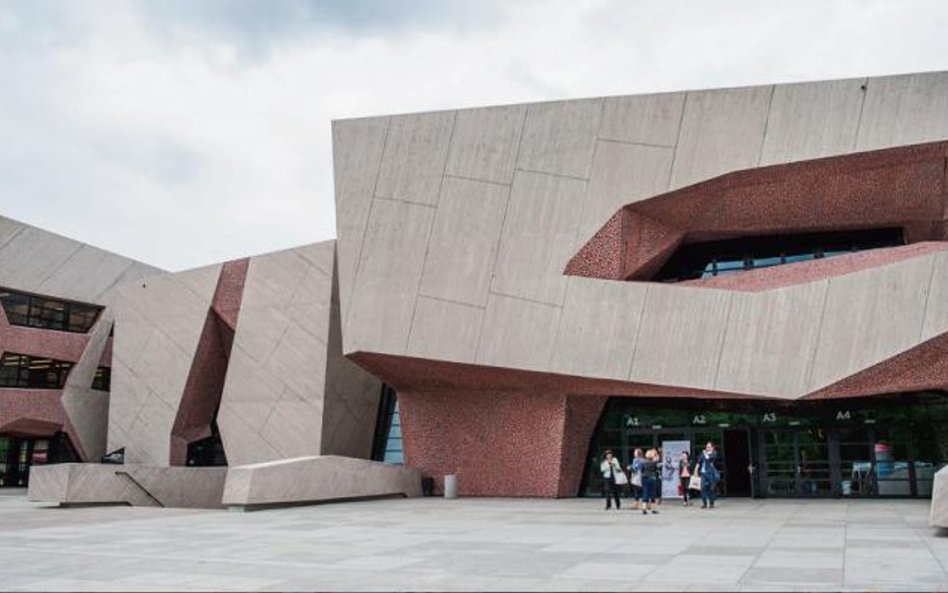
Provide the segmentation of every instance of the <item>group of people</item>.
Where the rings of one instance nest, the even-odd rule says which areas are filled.
[[[604,492],[606,499],[606,510],[610,510],[614,500],[616,510],[620,509],[622,492],[628,485],[634,502],[632,510],[641,510],[643,514],[657,514],[656,505],[661,503],[662,493],[662,456],[661,449],[651,448],[643,454],[642,448],[636,448],[633,453],[633,458],[626,468],[622,467],[612,450],[606,450],[600,469],[604,482]],[[700,492],[703,509],[713,509],[715,502],[715,489],[720,479],[720,474],[717,468],[717,454],[713,442],[708,442],[692,466],[687,451],[682,451],[676,472],[679,482],[679,493],[683,498],[683,506],[692,506],[693,492]]]

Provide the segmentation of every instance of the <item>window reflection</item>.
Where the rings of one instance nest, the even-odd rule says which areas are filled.
[[[80,333],[88,333],[103,307],[93,305],[56,299],[0,288],[0,300],[9,322],[12,325]]]

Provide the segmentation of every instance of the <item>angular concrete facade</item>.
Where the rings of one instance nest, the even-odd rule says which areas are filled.
[[[0,216],[0,291],[14,299],[34,297],[49,306],[45,318],[33,317],[26,306],[12,321],[6,307],[0,308],[0,355],[29,357],[33,360],[54,360],[70,366],[62,385],[32,385],[33,379],[18,387],[7,374],[0,388],[0,436],[11,450],[0,453],[0,483],[4,482],[4,474],[15,473],[6,454],[16,457],[12,449],[22,447],[17,453],[29,453],[37,440],[47,441],[58,433],[64,434],[77,460],[96,461],[106,450],[107,421],[110,394],[103,385],[93,389],[97,371],[111,367],[112,331],[117,286],[124,282],[132,282],[161,273],[160,269]],[[95,311],[94,321],[83,331],[63,331],[54,327],[56,322],[63,320],[63,307],[78,304]],[[16,485],[21,479],[15,479],[7,485]]]
[[[399,390],[407,462],[433,474],[458,473],[462,492],[575,494],[578,481],[560,490],[553,472],[546,487],[493,487],[467,482],[487,479],[474,464],[484,455],[471,444],[440,451],[427,434],[434,417],[451,415],[433,404],[431,390],[444,394],[442,405],[452,408],[480,401],[488,408],[500,389],[525,402],[533,397],[524,377],[560,376],[563,387],[545,393],[559,396],[707,394],[717,398],[830,398],[839,382],[899,356],[948,331],[941,315],[946,184],[944,174],[948,135],[948,73],[899,76],[580,100],[335,121],[333,126],[337,221],[344,352]],[[756,233],[796,233],[891,226],[904,228],[909,245],[866,260],[862,254],[842,257],[830,271],[823,262],[792,264],[794,279],[770,279],[766,270],[743,273],[750,288],[710,281],[663,284],[650,281],[655,267],[635,278],[570,270],[577,256],[611,269],[610,241],[636,241],[615,257],[662,263],[680,246],[693,242],[755,234],[742,210],[778,225]],[[836,192],[824,202],[802,196],[795,206],[820,218],[824,204],[833,204],[835,218],[787,223],[779,197],[754,196],[751,185],[741,205],[721,213],[714,192],[741,183],[740,172],[750,170],[763,180],[781,175]],[[699,220],[687,233],[675,230],[677,207],[683,221],[701,212],[719,225],[703,235]],[[879,202],[883,210],[875,219],[864,218],[864,200]],[[907,391],[913,384],[879,385],[874,393]],[[682,209],[708,183],[708,201]],[[489,386],[469,378],[478,366],[490,374]],[[614,217],[641,204],[639,219]],[[398,192],[388,180],[399,163]],[[593,427],[575,441],[586,447]],[[526,430],[518,439],[540,438],[535,430]],[[883,150],[922,145],[894,155]],[[481,434],[473,423],[456,429]],[[917,192],[921,201],[898,199]],[[805,160],[802,168],[780,169]]]

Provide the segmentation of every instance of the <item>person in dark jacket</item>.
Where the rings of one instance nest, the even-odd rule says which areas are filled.
[[[720,479],[720,475],[716,467],[717,454],[713,443],[709,441],[706,445],[705,449],[698,455],[695,470],[701,479],[701,483],[702,509],[713,509],[715,502],[715,489]]]
[[[683,506],[691,506],[692,503],[689,496],[689,487],[691,475],[689,456],[687,451],[683,451],[680,456],[678,467],[678,473],[680,484],[680,488],[683,498]]]
[[[657,510],[653,508],[656,497],[656,489],[658,485],[658,478],[661,468],[661,462],[656,449],[649,449],[645,456],[645,461],[642,465],[642,513],[647,515],[650,511],[653,514],[658,514]]]

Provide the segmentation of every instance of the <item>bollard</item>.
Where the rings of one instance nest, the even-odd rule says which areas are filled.
[[[457,498],[458,494],[457,483],[457,479],[456,475],[451,474],[444,476],[444,498],[452,499]]]

